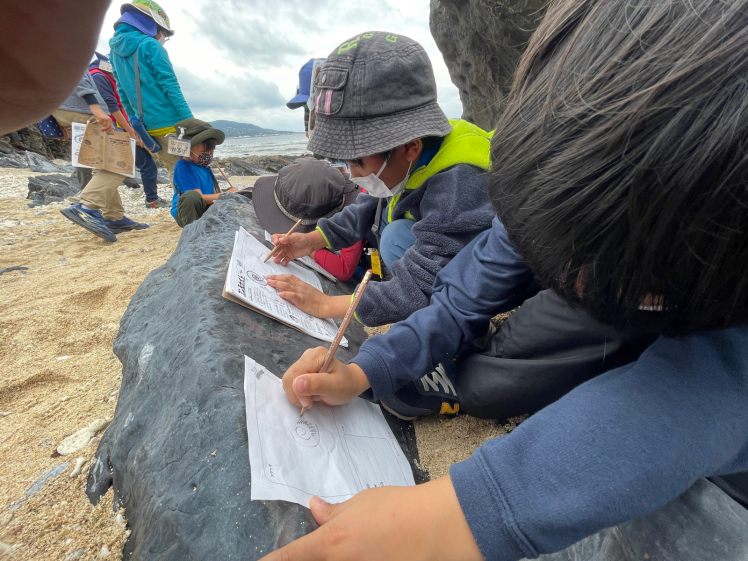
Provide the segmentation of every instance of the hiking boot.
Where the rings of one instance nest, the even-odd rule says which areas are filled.
[[[80,203],[81,200],[82,190],[80,190],[75,194],[66,198],[66,202],[67,201],[74,204],[76,203]]]
[[[380,405],[387,411],[399,418],[408,421],[412,420],[418,417],[438,414],[455,415],[459,412],[459,402],[455,386],[455,374],[456,368],[452,360],[438,365],[434,371],[415,382],[410,383],[393,394],[380,399]]]
[[[159,198],[153,201],[145,201],[145,207],[154,209],[171,207],[171,201],[167,201],[161,198]]]
[[[148,225],[134,221],[124,215],[123,218],[119,220],[104,219],[105,224],[110,230],[116,234],[122,233],[135,230],[143,230],[148,228]]]
[[[109,242],[116,242],[117,240],[115,235],[107,226],[99,210],[84,209],[79,202],[67,208],[59,210],[64,216],[76,224],[96,235]]]

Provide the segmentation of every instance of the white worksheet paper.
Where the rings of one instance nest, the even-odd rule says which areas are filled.
[[[78,158],[86,128],[86,124],[78,123],[71,123],[72,135],[71,144],[72,142],[71,153],[72,165],[75,167],[94,169],[94,168],[79,163]],[[133,157],[133,163],[136,158],[136,144],[135,140],[131,139],[131,146]],[[132,174],[120,174],[134,179],[134,168]]]
[[[325,269],[316,262],[311,256],[305,256],[294,260],[303,264],[314,271],[322,275],[329,280],[333,282],[337,282],[339,280],[334,275]],[[267,231],[265,231],[265,240],[272,243],[272,235]]]
[[[300,418],[300,408],[291,404],[282,388],[282,381],[246,355],[244,383],[251,477],[251,500],[284,500],[308,506],[310,498],[316,495],[331,503],[341,502],[368,488],[387,486],[415,486],[410,465],[385,420],[378,406],[359,398],[341,406],[331,407],[317,403]]]
[[[269,316],[323,341],[332,342],[337,332],[338,327],[333,320],[316,318],[300,310],[292,303],[280,298],[277,290],[267,285],[266,275],[291,274],[322,291],[321,282],[314,273],[292,262],[286,267],[274,263],[272,259],[266,263],[262,262],[270,251],[267,247],[241,227],[235,236],[235,243],[227,273],[226,292]],[[347,338],[343,337],[340,344],[343,348],[348,346]]]

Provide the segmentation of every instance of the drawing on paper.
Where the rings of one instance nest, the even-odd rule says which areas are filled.
[[[409,464],[378,407],[371,403],[358,398],[343,406],[331,407],[317,403],[299,419],[299,407],[290,403],[279,379],[249,358],[245,356],[245,390],[250,463],[252,472],[251,496],[253,500],[286,500],[305,505],[314,494],[330,502],[340,502],[365,489],[390,485],[406,486],[415,485]]]

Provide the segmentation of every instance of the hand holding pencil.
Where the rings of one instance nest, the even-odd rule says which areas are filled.
[[[370,387],[368,379],[362,369],[354,363],[346,365],[336,359],[334,355],[337,345],[333,344],[330,349],[320,347],[306,351],[298,361],[287,370],[283,377],[283,388],[291,402],[308,409],[314,401],[319,401],[327,405],[339,405],[349,402]],[[355,307],[363,294],[366,284],[362,282],[347,316],[349,321],[355,311]],[[338,331],[337,341],[339,342],[348,324],[344,318]]]

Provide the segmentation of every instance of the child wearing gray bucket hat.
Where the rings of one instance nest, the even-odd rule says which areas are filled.
[[[365,32],[341,44],[329,55],[315,79],[308,150],[331,159],[349,161],[352,180],[366,190],[354,204],[328,219],[320,219],[314,232],[274,236],[274,242],[285,245],[276,255],[276,262],[283,263],[325,247],[335,250],[349,246],[373,232],[383,261],[394,277],[386,282],[370,283],[357,309],[357,318],[366,325],[375,326],[402,320],[429,303],[436,274],[471,240],[490,226],[493,215],[485,190],[485,173],[490,165],[490,134],[463,120],[448,120],[437,103],[436,83],[429,58],[422,46],[408,37],[385,32]],[[343,318],[350,298],[311,294],[307,286],[297,288],[305,294],[302,310],[319,317]]]

